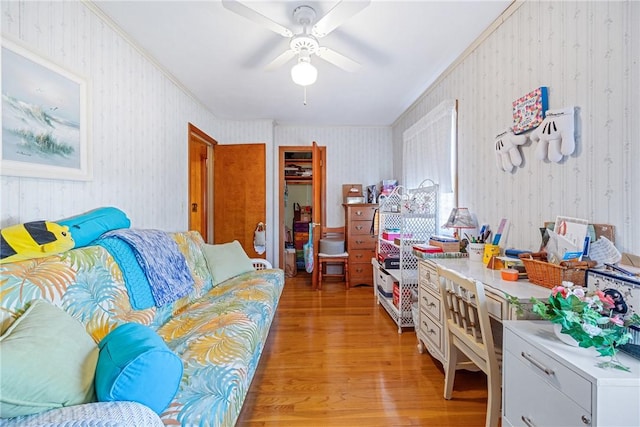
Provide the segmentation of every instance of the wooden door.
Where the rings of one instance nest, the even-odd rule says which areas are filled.
[[[318,274],[319,270],[317,256],[319,249],[319,243],[321,232],[321,228],[324,223],[326,218],[325,211],[325,205],[324,201],[326,177],[325,173],[325,156],[326,154],[325,147],[319,147],[315,141],[312,144],[312,162],[313,166],[312,179],[313,205],[312,211],[313,233],[313,245],[315,257],[314,264],[314,269],[312,275],[312,288],[317,290],[318,282]]]
[[[209,188],[208,183],[209,172],[208,154],[211,147],[215,145],[216,141],[196,127],[189,123],[188,127],[189,163],[188,169],[189,177],[188,183],[189,199],[189,230],[194,230],[199,232],[205,241],[209,241]]]
[[[266,151],[265,144],[245,144],[223,145],[219,144],[214,147],[214,208],[214,243],[226,243],[234,240],[238,240],[250,258],[266,258],[266,252],[261,255],[256,253],[253,244],[254,232],[259,222],[266,223]]]

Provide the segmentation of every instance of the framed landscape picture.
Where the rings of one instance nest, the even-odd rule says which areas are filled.
[[[87,84],[85,80],[63,68],[35,54],[22,46],[3,37],[2,42],[2,114],[1,175],[72,180],[88,180],[92,179],[91,152],[88,137],[87,94]]]
[[[520,134],[537,127],[544,119],[546,110],[548,109],[548,96],[546,87],[540,87],[519,98],[513,102],[513,125],[512,129],[515,134]]]

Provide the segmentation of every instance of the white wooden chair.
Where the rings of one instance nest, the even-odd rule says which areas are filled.
[[[494,346],[494,339],[483,286],[480,282],[461,276],[457,272],[438,266],[438,273],[440,280],[440,289],[446,317],[446,331],[448,339],[449,356],[445,368],[445,377],[444,398],[448,400],[452,397],[456,368],[462,357],[466,356],[470,360],[487,375],[488,395],[486,422],[486,427],[496,427],[500,418],[501,396],[501,371],[500,367],[501,349]]]
[[[258,258],[252,258],[251,260],[253,265],[256,270],[260,270],[269,269],[273,268],[271,263],[268,261],[264,259]]]

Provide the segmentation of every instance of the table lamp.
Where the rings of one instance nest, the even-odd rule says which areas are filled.
[[[446,223],[441,228],[455,228],[454,236],[458,239],[460,239],[460,233],[459,229],[474,229],[478,226],[467,208],[461,207],[463,208],[453,208]]]

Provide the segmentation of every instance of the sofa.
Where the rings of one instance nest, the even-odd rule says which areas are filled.
[[[141,403],[133,401],[96,401],[59,407],[34,414],[0,419],[1,426],[59,425],[124,426],[182,425],[187,426],[233,426],[236,422],[260,359],[284,284],[284,271],[268,268],[245,272],[218,283],[213,278],[209,260],[205,255],[206,245],[198,232],[168,233],[184,256],[193,280],[192,290],[186,295],[169,304],[138,310],[132,307],[122,269],[110,251],[99,245],[91,245],[40,258],[0,264],[1,330],[3,335],[35,300],[45,299],[79,321],[96,345],[121,325],[133,323],[145,325],[162,339],[170,351],[180,359],[182,372],[174,397],[163,411],[157,414]],[[50,350],[45,343],[40,343],[44,355]]]

